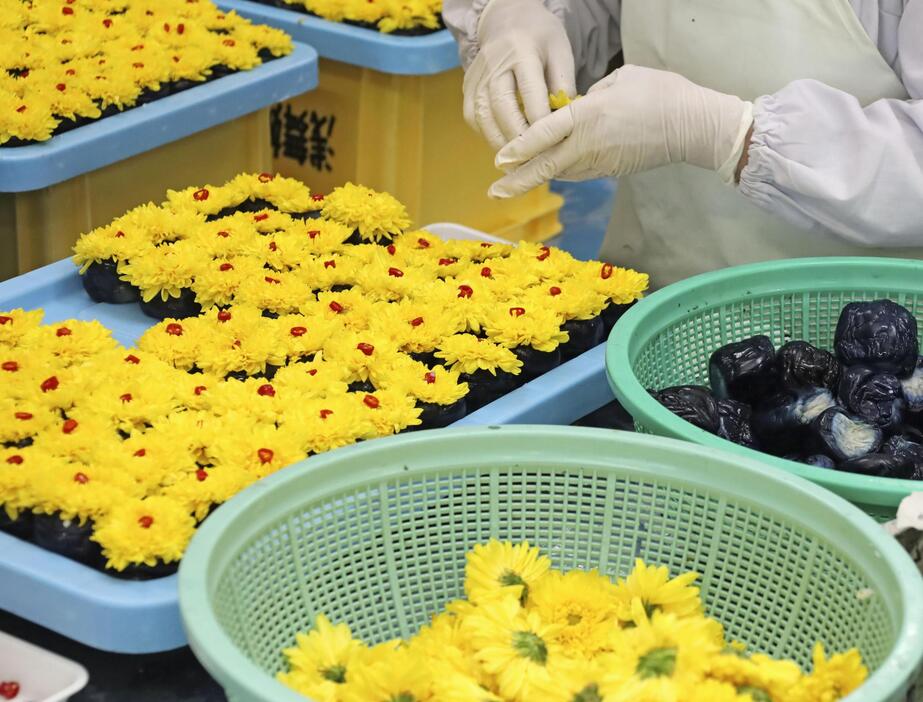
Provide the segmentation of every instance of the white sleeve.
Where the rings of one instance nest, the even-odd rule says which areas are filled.
[[[863,108],[853,96],[812,80],[795,81],[778,92],[756,100],[754,129],[748,164],[741,174],[740,193],[763,207],[807,229],[820,226],[857,245],[873,247],[923,246],[923,41],[923,0],[908,3],[901,25],[900,73],[912,100],[879,100]]]
[[[575,55],[578,89],[583,93],[594,83],[606,75],[609,62],[621,49],[619,22],[622,0],[542,0],[545,7],[561,20],[565,26]],[[477,34],[477,24],[481,13],[490,0],[443,0],[443,19],[458,41],[462,66],[467,68],[478,53]]]

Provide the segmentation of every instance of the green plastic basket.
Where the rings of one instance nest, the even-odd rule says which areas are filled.
[[[608,341],[606,364],[609,382],[617,398],[631,414],[639,431],[686,440],[705,446],[719,448],[762,461],[815,482],[854,503],[879,520],[892,519],[902,498],[912,492],[923,490],[921,482],[868,476],[816,468],[742,447],[704,431],[674,415],[648,394],[647,390],[685,384],[708,384],[708,361],[712,352],[722,345],[759,334],[768,335],[777,346],[792,340],[805,340],[830,351],[841,308],[849,302],[888,298],[909,308],[923,329],[923,262],[911,260],[833,257],[829,258],[784,260],[729,268],[688,279],[665,288],[640,301],[619,320]]]
[[[310,459],[301,469],[285,470],[251,487],[211,515],[195,535],[178,574],[181,610],[192,650],[235,702],[296,702],[303,699],[272,679],[284,664],[280,650],[293,644],[295,632],[308,630],[318,612],[348,623],[356,634],[372,643],[410,635],[450,600],[462,595],[465,552],[492,537],[541,545],[559,568],[596,568],[612,576],[628,574],[637,556],[679,572],[694,569],[702,574],[702,593],[708,612],[725,623],[729,633],[758,649],[808,664],[811,647],[818,639],[835,651],[857,646],[874,673],[849,702],[903,702],[923,659],[923,580],[899,545],[859,510],[834,495],[796,477],[737,456],[665,439],[596,429],[514,426],[422,432],[363,444]]]

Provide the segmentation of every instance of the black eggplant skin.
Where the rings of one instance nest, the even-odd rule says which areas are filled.
[[[899,425],[902,420],[904,405],[901,382],[896,376],[888,373],[879,373],[868,367],[857,365],[845,369],[841,376],[838,389],[838,396],[843,405],[857,416],[870,423],[880,427],[887,428]]]
[[[161,320],[168,318],[181,319],[197,316],[201,313],[201,305],[195,301],[195,294],[190,288],[183,288],[179,297],[175,298],[172,297],[165,301],[159,296],[147,302],[141,301],[140,305],[142,312],[148,316]]]
[[[522,361],[521,375],[523,382],[527,382],[540,376],[552,370],[561,364],[562,360],[560,347],[546,353],[529,346],[520,346],[513,349],[514,354]]]
[[[907,309],[889,300],[879,300],[872,302],[849,303],[842,310],[835,332],[835,350],[840,361],[845,365],[862,364],[881,372],[892,373],[902,378],[909,376],[915,368],[919,352],[917,322]]]
[[[914,466],[907,460],[898,456],[881,453],[870,453],[868,455],[841,462],[837,468],[842,471],[880,477],[910,479],[914,472]]]
[[[755,449],[760,448],[751,423],[752,411],[749,405],[732,400],[717,400],[718,420],[718,435],[727,440],[740,445]]]
[[[803,463],[812,466],[828,469],[834,469],[836,466],[835,462],[828,456],[821,454],[814,454],[805,457],[799,461]]]
[[[904,397],[908,410],[915,412],[923,411],[923,356],[917,358],[918,359],[915,367],[911,375],[906,379],[902,381],[902,388]]]
[[[114,304],[122,304],[140,301],[140,292],[138,288],[120,279],[116,262],[111,259],[92,263],[82,275],[81,282],[86,292],[94,302]]]
[[[704,387],[687,385],[667,388],[654,394],[655,398],[665,407],[674,414],[702,429],[713,434],[717,434],[719,427],[719,419],[717,402],[709,389]]]
[[[821,403],[813,412],[818,413],[834,405],[835,401],[830,391],[825,388],[813,388],[797,392],[781,392],[767,399],[753,414],[752,425],[763,449],[771,454],[799,453],[809,434],[809,425],[817,415],[810,412],[814,401]]]
[[[841,368],[835,356],[804,341],[792,341],[781,347],[776,354],[776,371],[781,387],[790,390],[797,390],[810,387],[825,387],[832,390],[836,388]]]
[[[756,336],[745,340],[728,344],[718,349],[711,355],[709,363],[709,376],[713,392],[718,399],[732,399],[750,404],[755,404],[764,398],[770,391],[775,382],[774,364],[775,360],[775,351],[771,340],[765,336]]]
[[[871,453],[876,453],[882,444],[883,434],[880,428],[870,425],[851,415],[841,407],[834,407],[825,411],[810,424],[810,440],[814,453],[819,453],[827,455],[834,459],[838,464],[848,460],[858,458]],[[843,445],[837,435],[836,428],[838,423],[844,424],[843,428],[852,428],[866,433],[868,439],[862,447],[850,447]]]

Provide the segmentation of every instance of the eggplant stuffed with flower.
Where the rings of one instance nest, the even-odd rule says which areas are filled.
[[[903,378],[910,376],[916,366],[919,353],[917,323],[912,314],[904,307],[889,300],[879,300],[872,302],[860,302],[847,304],[842,311],[835,332],[835,350],[840,361],[846,365],[861,364],[884,373],[891,373]]]
[[[916,365],[910,376],[902,381],[902,391],[905,401],[907,409],[912,412],[919,412],[923,411],[923,357],[918,357]]]
[[[842,408],[834,407],[823,412],[810,424],[811,438],[816,452],[829,456],[839,463],[860,458],[876,452],[882,445],[883,433],[880,428],[867,423],[856,417],[852,416]]]
[[[895,376],[889,373],[879,373],[867,367],[858,365],[847,368],[843,373],[839,383],[838,396],[843,405],[851,412],[865,421],[883,428],[895,427],[901,422],[904,404],[901,381]]]
[[[814,388],[798,393],[780,393],[764,403],[753,415],[753,425],[756,435],[766,450],[777,455],[800,449],[806,439],[808,427],[816,417],[837,404],[833,394],[825,388]]]

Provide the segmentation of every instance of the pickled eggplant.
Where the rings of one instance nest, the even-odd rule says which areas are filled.
[[[810,387],[824,387],[835,390],[840,373],[840,365],[835,356],[804,341],[792,341],[781,347],[776,354],[776,371],[782,387],[791,390],[797,390]]]
[[[902,460],[911,464],[914,473],[923,474],[923,445],[916,442],[910,441],[902,436],[893,436],[885,442],[881,450],[882,453],[900,458]]]
[[[829,456],[839,463],[859,458],[878,451],[882,444],[883,434],[881,429],[851,415],[840,407],[833,407],[820,414],[811,424],[810,429],[815,451]]]
[[[814,454],[805,457],[799,461],[805,464],[817,467],[829,469],[834,469],[836,466],[835,462],[828,456],[821,454]]]
[[[914,467],[905,457],[880,453],[872,453],[867,455],[845,461],[839,464],[838,468],[842,471],[879,477],[908,479],[913,475]]]
[[[668,388],[655,393],[656,399],[670,411],[683,419],[708,432],[716,434],[719,428],[719,417],[717,401],[707,387],[687,385]]]
[[[774,365],[775,351],[771,340],[765,336],[755,336],[745,340],[725,345],[713,353],[709,362],[709,376],[713,392],[718,399],[730,399],[753,404],[768,395],[775,381]]]
[[[894,375],[887,373],[879,373],[865,366],[857,365],[844,370],[839,383],[838,396],[843,405],[851,412],[865,421],[883,428],[889,428],[899,425],[902,419],[904,404],[901,381]]]
[[[902,390],[907,409],[912,412],[919,412],[923,411],[923,357],[918,357],[916,365],[913,371],[909,377],[902,381]]]
[[[831,391],[825,388],[813,388],[799,393],[780,393],[762,405],[753,415],[753,425],[756,435],[766,450],[777,455],[800,447],[806,437],[806,429],[817,417],[837,404]]]
[[[842,310],[835,332],[835,349],[840,362],[846,365],[862,364],[880,372],[891,373],[903,378],[910,376],[918,363],[918,337],[916,320],[906,308],[889,300],[879,300],[872,302],[860,302],[847,304]]]

